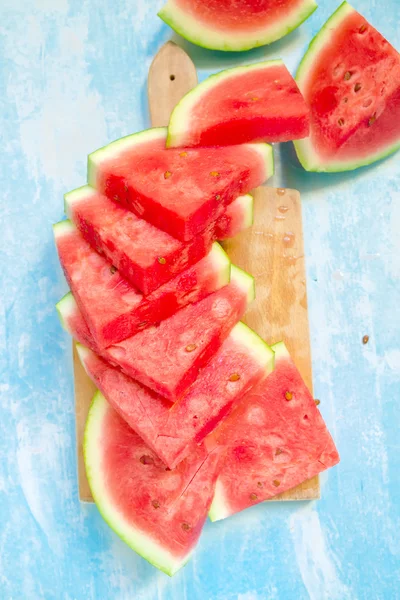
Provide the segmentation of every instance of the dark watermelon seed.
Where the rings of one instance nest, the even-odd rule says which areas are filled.
[[[127,221],[132,221],[133,219],[133,217],[132,216],[128,216],[127,219]]]
[[[343,100],[344,103],[347,103],[348,101],[348,97],[344,97]]]
[[[253,493],[250,494],[250,499],[253,501],[257,500],[258,498],[257,494]]]
[[[283,453],[283,450],[279,448],[277,448],[275,454],[275,456],[277,456]]]
[[[367,28],[365,24],[363,24],[359,29],[359,33],[362,34],[366,31]]]
[[[154,464],[154,458],[148,455],[142,455],[140,458],[140,462],[144,465],[149,465]]]
[[[188,156],[187,155],[187,153],[188,152],[184,151],[180,153],[179,156],[184,157]]]
[[[190,352],[189,353],[194,351],[197,347],[197,345],[195,344],[190,344],[185,347],[186,352]]]
[[[281,482],[279,481],[281,480],[275,480],[277,479],[273,480],[273,484],[275,487],[279,487]]]
[[[287,401],[291,401],[293,399],[293,395],[292,392],[288,391],[286,392],[285,393],[285,398]]]
[[[210,174],[213,177],[220,177],[220,173],[216,171],[211,171]]]
[[[218,196],[217,194],[215,198],[218,202],[221,198],[221,197],[218,193]]]
[[[261,483],[260,480],[257,484],[258,487],[261,488],[263,487],[262,481]]]
[[[159,264],[164,265],[166,264],[166,259],[163,257],[158,257],[158,259],[157,259],[159,263]]]
[[[317,406],[322,402],[318,399],[315,399],[314,401],[316,406]]]
[[[350,71],[347,71],[344,75],[344,80],[349,81],[352,75],[352,73]]]
[[[112,275],[116,273],[117,272],[117,268],[113,265],[110,267],[110,271]]]
[[[376,120],[376,113],[373,114],[375,115],[372,115],[372,118],[371,116],[368,122],[368,125],[369,127],[373,125],[373,124]]]
[[[362,88],[360,87],[362,87],[360,83],[356,83],[356,85],[354,87],[354,91],[357,92]]]
[[[152,502],[152,506],[156,509],[158,509],[160,506],[160,504],[158,500],[153,500]]]
[[[172,173],[170,171],[166,171],[164,174],[164,178],[167,179],[171,177]]]
[[[240,375],[238,373],[234,373],[229,377],[229,381],[231,382],[235,382],[239,380],[240,379]]]
[[[343,118],[340,118],[338,121],[338,125],[342,127],[343,126],[345,122]]]
[[[188,522],[183,522],[181,526],[184,531],[188,531],[192,528],[191,527]]]

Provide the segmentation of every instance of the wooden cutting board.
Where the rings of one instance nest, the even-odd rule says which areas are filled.
[[[283,340],[287,346],[310,390],[312,391],[312,378],[303,240],[300,195],[296,190],[261,187],[254,191],[255,208],[254,223],[250,229],[223,244],[233,262],[252,274],[256,281],[256,298],[243,320],[270,344]],[[197,75],[195,67],[186,53],[172,42],[168,42],[161,49],[154,59],[149,72],[148,90],[151,121],[153,126],[167,125],[172,110],[181,97],[197,84]],[[79,493],[80,501],[93,502],[85,471],[83,456],[83,437],[86,418],[95,387],[86,375],[74,348],[74,367]],[[278,496],[273,500],[308,500],[320,498],[319,478],[316,477]]]

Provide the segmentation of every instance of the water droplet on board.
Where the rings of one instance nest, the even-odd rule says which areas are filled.
[[[285,195],[286,191],[284,188],[277,188],[277,190],[276,191],[279,196],[281,196]]]
[[[283,242],[287,247],[291,247],[294,245],[295,241],[295,234],[291,232],[285,232],[284,236],[283,237]]]
[[[283,215],[276,215],[275,218],[275,220],[285,220],[285,216]]]
[[[283,213],[283,214],[287,212],[289,209],[289,207],[284,205],[282,205],[278,207],[279,212]]]
[[[340,270],[336,270],[338,271],[333,272],[332,276],[335,280],[340,281],[344,279],[344,274]]]

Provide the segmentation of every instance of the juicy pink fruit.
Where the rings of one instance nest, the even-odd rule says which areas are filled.
[[[245,392],[273,369],[273,352],[259,337],[242,323],[238,323],[219,350],[200,373],[196,381],[184,396],[172,406],[163,398],[155,394],[126,375],[119,369],[112,366],[87,348],[78,345],[79,355],[88,374],[110,403],[129,424],[153,449],[169,468],[173,468],[190,452],[193,445],[201,442],[229,414],[236,403],[240,402]]]
[[[254,279],[237,267],[231,266],[231,282],[226,286],[194,304],[190,304],[156,326],[149,328],[115,345],[108,347],[104,352],[104,356],[111,362],[120,366],[128,375],[174,403],[196,378],[199,371],[215,353],[236,323],[243,317],[248,305],[254,298]]]
[[[67,216],[73,221],[85,239],[99,252],[103,254],[117,268],[121,275],[145,295],[147,295],[202,258],[210,251],[213,241],[235,235],[238,231],[248,226],[249,216],[246,211],[251,213],[251,199],[240,197],[227,207],[227,214],[221,216],[219,220],[189,242],[183,243],[145,221],[101,194],[89,186],[84,186],[65,195],[65,207]]]
[[[211,76],[188,93],[177,105],[172,113],[168,129],[167,147],[221,146],[259,141],[282,142],[306,137],[309,132],[309,110],[293,78],[281,59],[228,69]]]
[[[227,284],[230,276],[230,261],[219,245],[215,243],[206,257],[159,288],[150,295],[145,297],[128,283],[110,263],[100,255],[85,241],[71,221],[62,221],[54,226],[54,233],[60,261],[69,285],[81,310],[98,347],[103,348],[127,338],[141,330],[170,316],[182,307],[199,300]]]
[[[249,144],[226,148],[166,149],[165,145],[167,132],[166,128],[158,128],[132,135],[117,141],[89,155],[88,172],[88,183],[116,202],[181,241],[188,241],[204,230],[219,217],[234,199],[258,186],[273,174],[273,161],[272,148],[265,144]]]
[[[240,404],[207,441],[208,447],[214,447],[215,443],[227,449],[222,470],[219,476],[210,515],[212,521],[224,518],[294,487],[339,462],[338,452],[315,403],[283,343],[271,347],[275,352],[275,371],[250,391]]]
[[[91,406],[85,432],[84,455],[89,484],[96,503],[103,517],[121,538],[138,553],[155,566],[172,576],[187,561],[199,538],[211,502],[218,469],[219,456],[217,452],[208,455],[202,446],[195,448],[192,454],[173,471],[168,470],[155,454],[106,401],[101,394],[97,393]]]

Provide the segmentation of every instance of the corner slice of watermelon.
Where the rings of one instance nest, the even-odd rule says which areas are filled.
[[[202,232],[222,215],[229,204],[237,197],[247,193],[261,184],[273,174],[273,155],[271,146],[264,144],[244,144],[233,147],[216,148],[212,147],[182,150],[165,148],[167,128],[159,128],[135,134],[114,142],[90,155],[88,161],[88,183],[98,191],[173,237],[186,242]]]
[[[346,171],[370,164],[395,152],[400,146],[400,55],[376,29],[347,2],[343,2],[312,41],[297,71],[296,80],[311,111],[310,120],[310,137],[294,142],[299,161],[307,171],[333,172]]]
[[[169,468],[173,469],[228,416],[236,405],[241,402],[245,393],[271,372],[274,366],[274,352],[255,333],[242,323],[238,323],[215,355],[200,373],[196,381],[182,398],[172,406],[162,397],[144,387],[117,368],[108,363],[88,348],[77,343],[78,354],[88,375],[118,413],[146,442]],[[209,451],[215,449],[207,446]]]
[[[105,521],[126,544],[157,568],[172,576],[188,561],[199,539],[211,502],[218,469],[219,457],[218,452],[208,455],[202,447],[196,448],[191,456],[173,471],[167,469],[154,453],[111,407],[99,391],[93,398],[86,426],[84,440],[84,457],[88,481],[96,504]]]
[[[217,351],[234,326],[244,315],[249,305],[255,298],[254,277],[232,265],[230,283],[197,303],[188,305],[154,327],[148,328],[127,339],[104,350],[103,354],[107,360],[117,365],[131,377],[174,403],[195,380],[200,370]]]
[[[309,479],[339,462],[339,456],[333,440],[313,399],[282,341],[272,347],[275,353],[275,369],[269,376],[251,390],[236,409],[205,442],[212,449],[216,444],[227,449],[221,471],[218,479],[210,514],[211,521],[225,518],[253,505],[271,498]]]
[[[144,296],[128,283],[110,263],[87,243],[73,224],[67,220],[55,225],[53,229],[58,253],[65,276],[98,347],[103,348],[127,338],[142,330],[167,318],[186,305],[200,300],[229,283],[230,277],[230,260],[219,244],[214,243],[207,256],[160,287],[148,296]]]
[[[281,59],[246,65],[222,71],[206,79],[185,95],[173,110],[168,128],[167,147],[222,146],[254,142],[283,142],[306,137],[309,133],[309,110],[294,80]]]
[[[255,1],[241,0],[234,2],[226,0],[217,2],[213,0],[168,0],[165,6],[159,11],[158,16],[180,35],[191,42],[205,48],[224,51],[242,51],[269,44],[283,37],[299,26],[313,13],[317,6],[315,0],[261,0]]]
[[[247,226],[251,209],[247,196],[237,198],[227,208],[225,214],[221,216],[217,222],[187,243],[181,242],[122,207],[89,186],[84,186],[64,195],[65,212],[68,218],[74,223],[88,243],[111,262],[121,274],[146,296],[168,281],[204,257],[210,251],[212,243],[216,240],[232,236]]]

